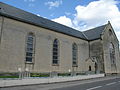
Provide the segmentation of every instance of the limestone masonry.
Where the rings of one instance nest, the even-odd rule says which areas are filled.
[[[19,9],[8,5],[3,3],[0,3],[0,73],[17,73],[21,71],[21,72],[28,71],[32,73],[46,73],[50,72],[65,73],[73,72],[74,74],[86,72],[88,73],[92,72],[97,73],[104,73],[109,74],[116,73],[120,73],[120,65],[119,46],[119,42],[115,34],[114,30],[109,22],[106,24],[86,31],[82,32],[76,30],[69,27],[65,26],[44,18],[36,16],[36,15],[30,13]]]

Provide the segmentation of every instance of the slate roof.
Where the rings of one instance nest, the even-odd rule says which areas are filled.
[[[34,25],[40,26],[41,27],[46,28],[53,31],[69,35],[75,37],[86,40],[92,40],[100,38],[100,35],[104,29],[105,25],[92,29],[82,32],[79,31],[69,27],[63,25],[47,19],[43,18],[31,13],[25,11],[14,7],[3,3],[1,1],[0,3],[0,15],[1,15],[17,20],[27,23]]]
[[[84,35],[83,36],[82,32],[76,30],[69,27],[65,26],[61,24],[59,24],[50,20],[43,18],[28,12],[22,10],[9,5],[5,4],[1,2],[0,3],[0,9],[1,7],[0,12],[0,14],[11,18],[19,20],[25,22],[35,25],[46,28],[50,29],[50,30],[66,34],[72,36],[83,39],[86,39]]]
[[[101,35],[105,28],[107,24],[101,26],[88,30],[83,32],[86,36],[88,40],[95,40],[101,38]]]

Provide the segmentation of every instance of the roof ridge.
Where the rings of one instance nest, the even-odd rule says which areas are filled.
[[[85,36],[85,37],[88,41],[88,38],[84,32],[81,33]]]
[[[90,31],[91,30],[104,26],[108,25],[106,24],[102,25],[89,29],[82,32],[85,32]]]
[[[87,40],[94,40],[99,39],[101,34],[107,25],[108,24],[104,24],[104,25],[99,26],[88,30],[84,31],[83,32],[87,38]]]

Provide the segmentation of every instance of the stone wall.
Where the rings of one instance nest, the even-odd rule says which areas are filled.
[[[103,73],[104,71],[104,66],[103,53],[102,40],[100,39],[92,41],[90,43],[90,57],[96,62],[97,66],[96,65],[97,71],[99,74],[100,72]]]
[[[25,71],[26,67],[31,72],[37,73],[46,72],[57,72],[61,73],[72,72],[85,72],[89,70],[89,66],[92,66],[92,71],[109,73],[120,73],[120,68],[119,49],[119,42],[113,30],[113,29],[109,23],[102,34],[101,39],[96,40],[88,42],[88,41],[60,33],[40,27],[32,25],[4,17],[4,20],[2,29],[1,29],[2,21],[2,17],[0,17],[0,29],[2,32],[0,35],[1,36],[0,40],[0,72],[18,72],[18,69],[21,68],[21,71]],[[35,37],[35,57],[33,61],[33,63],[27,63],[25,62],[26,54],[26,40],[28,33],[32,33],[30,32],[34,33]],[[60,54],[59,61],[59,65],[56,66],[52,65],[52,58],[53,42],[56,38],[58,39],[60,43],[60,48],[59,46],[60,51],[59,56]],[[72,67],[72,43],[76,43],[78,47],[78,66],[76,67]],[[111,65],[109,50],[109,44],[112,43],[115,47],[115,58],[116,66],[114,69]],[[112,30],[112,34],[113,35],[109,36],[109,29],[111,29]],[[97,68],[96,70],[95,61],[97,64]]]
[[[111,25],[112,24],[108,24],[104,32],[103,33],[102,37],[103,41],[103,45],[104,55],[104,59],[105,69],[105,73],[109,73],[107,74],[112,73],[120,73],[120,64],[119,49],[119,42]],[[114,47],[115,51],[115,67],[113,68],[111,64],[110,55],[110,43],[112,43]]]
[[[72,72],[73,70],[78,72],[85,71],[87,70],[85,66],[85,61],[89,56],[88,41],[87,41],[77,38],[63,34],[59,33],[43,28],[28,24],[11,19],[7,18],[4,18],[3,30],[2,35],[0,49],[0,72],[18,72],[18,70],[20,67],[22,71],[25,71],[25,68],[27,68],[32,72],[50,72],[54,71],[59,72],[66,72],[70,71]],[[31,32],[34,33],[35,37],[36,44],[35,45],[35,59],[33,64],[25,64],[25,58],[26,38],[27,34]],[[60,42],[60,62],[58,66],[53,66],[52,63],[52,47],[53,41],[56,37]],[[72,67],[72,44],[75,42],[78,46],[78,67]]]

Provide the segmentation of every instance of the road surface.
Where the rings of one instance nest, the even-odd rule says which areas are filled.
[[[96,82],[89,83],[78,85],[68,87],[53,89],[54,90],[120,90],[120,78],[116,78],[118,79],[105,80]]]
[[[0,88],[0,90],[120,90],[120,77],[111,77],[113,78],[109,77],[105,77],[107,78],[100,78],[87,80],[77,81],[68,82],[60,83],[46,84],[40,85],[36,85],[22,86],[10,87]]]

